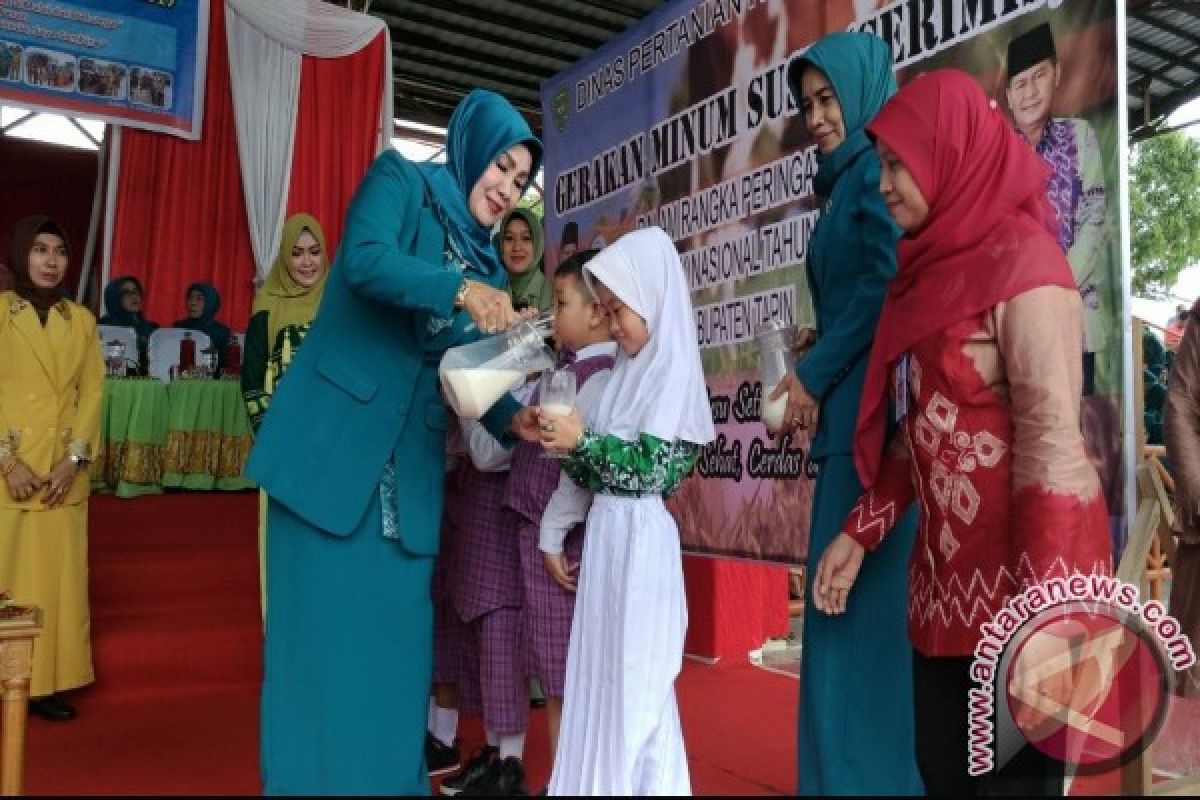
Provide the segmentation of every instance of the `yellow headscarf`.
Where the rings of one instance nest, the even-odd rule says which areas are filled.
[[[317,311],[329,271],[330,260],[323,231],[316,219],[309,214],[300,213],[289,217],[285,223],[279,249],[268,276],[255,296],[252,313],[268,311],[268,351],[274,348],[279,331],[290,325],[302,325],[311,322]],[[288,267],[291,257],[292,250],[300,236],[307,229],[317,240],[321,248],[324,269],[318,282],[311,287],[302,287],[293,278]]]

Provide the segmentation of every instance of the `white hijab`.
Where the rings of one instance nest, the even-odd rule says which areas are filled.
[[[595,428],[598,433],[614,435],[626,441],[635,441],[642,432],[665,441],[681,440],[703,445],[713,441],[715,435],[696,335],[694,314],[678,254],[670,238],[660,228],[647,228],[627,233],[585,265],[584,270],[589,286],[598,281],[646,321],[650,338],[635,358],[619,352],[596,416]]]

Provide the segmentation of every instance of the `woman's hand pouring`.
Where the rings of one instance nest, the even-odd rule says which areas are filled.
[[[506,330],[522,318],[513,308],[511,298],[507,291],[494,288],[482,282],[467,280],[467,291],[463,308],[481,332],[485,334],[493,334]]]

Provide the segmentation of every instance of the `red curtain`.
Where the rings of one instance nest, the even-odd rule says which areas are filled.
[[[123,129],[111,262],[111,275],[135,274],[146,287],[146,316],[164,326],[185,316],[185,288],[194,281],[211,282],[223,298],[218,317],[236,330],[244,330],[253,292],[253,258],[246,218],[234,126],[225,31],[223,2],[214,2],[211,13],[202,139],[193,143],[175,136],[127,128]]]
[[[71,252],[64,284],[74,298],[82,265],[95,189],[96,172],[98,167],[98,152],[0,135],[0,173],[3,177],[4,202],[0,204],[0,264],[8,262],[11,236],[17,220],[32,214],[46,214],[56,219],[63,227],[69,241]]]
[[[303,61],[293,160],[287,213],[308,212],[321,223],[326,235],[331,261],[344,225],[344,217],[353,193],[377,152],[381,108],[385,45],[382,32],[371,45],[348,57],[337,59],[305,57]]]
[[[253,301],[255,268],[246,217],[234,125],[223,3],[212,3],[205,104],[202,139],[194,143],[173,136],[130,129],[123,130],[120,177],[118,182],[111,275],[134,274],[147,285],[147,317],[166,326],[183,317],[186,287],[197,280],[213,284],[223,297],[218,317],[236,331],[245,331]],[[351,195],[374,155],[378,140],[384,48],[382,35],[365,50],[344,59],[303,58],[301,92],[288,209],[313,212],[325,228],[331,253],[335,247]]]

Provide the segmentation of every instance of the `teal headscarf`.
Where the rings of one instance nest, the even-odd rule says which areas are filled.
[[[134,328],[140,343],[144,344],[159,325],[146,319],[143,312],[130,312],[125,310],[122,298],[122,292],[127,285],[134,285],[144,295],[143,286],[135,276],[121,276],[111,281],[104,290],[106,314],[100,318],[100,324],[114,325]]]
[[[479,224],[470,212],[468,198],[476,183],[497,156],[517,144],[526,143],[533,157],[528,180],[536,176],[542,160],[542,145],[524,119],[506,99],[496,93],[476,89],[467,94],[454,110],[448,125],[445,164],[422,163],[418,166],[430,187],[433,199],[440,208],[447,224],[447,232],[463,257],[486,274],[502,269],[498,253],[492,242],[490,230]]]
[[[217,290],[210,284],[203,282],[195,282],[190,285],[185,294],[185,300],[195,291],[199,291],[204,297],[204,309],[200,318],[193,321],[197,326],[206,326],[213,320],[221,304],[220,296]],[[198,327],[195,329],[203,329],[202,327]]]
[[[840,172],[864,150],[873,146],[864,129],[897,90],[889,46],[881,39],[868,33],[838,32],[822,37],[789,65],[789,84],[797,105],[801,104],[801,76],[806,68],[813,66],[823,71],[836,93],[846,131],[846,139],[831,153],[818,155],[819,168],[813,187],[820,196],[829,197]]]
[[[189,316],[176,322],[173,327],[201,331],[209,336],[211,345],[218,355],[218,369],[224,368],[231,333],[229,327],[214,318],[221,304],[219,292],[211,285],[204,282],[195,282],[189,286],[185,295],[185,300],[194,290],[203,293],[205,304],[201,318],[194,319]]]

